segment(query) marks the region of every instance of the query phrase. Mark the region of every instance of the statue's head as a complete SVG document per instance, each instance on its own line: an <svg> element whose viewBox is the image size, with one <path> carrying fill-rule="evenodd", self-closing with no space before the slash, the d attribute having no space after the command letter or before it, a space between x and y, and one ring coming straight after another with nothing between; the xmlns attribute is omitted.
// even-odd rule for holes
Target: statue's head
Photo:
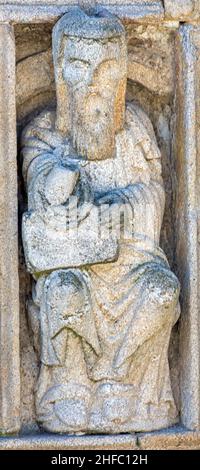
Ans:
<svg viewBox="0 0 200 470"><path fill-rule="evenodd" d="M71 137L74 146L79 154L91 160L97 160L109 158L113 156L115 141L115 134L123 128L125 108L126 70L127 54L124 28L118 19L104 10L96 9L88 14L78 7L72 7L56 24L53 31L53 52L57 97L57 110L56 127L63 135Z"/></svg>

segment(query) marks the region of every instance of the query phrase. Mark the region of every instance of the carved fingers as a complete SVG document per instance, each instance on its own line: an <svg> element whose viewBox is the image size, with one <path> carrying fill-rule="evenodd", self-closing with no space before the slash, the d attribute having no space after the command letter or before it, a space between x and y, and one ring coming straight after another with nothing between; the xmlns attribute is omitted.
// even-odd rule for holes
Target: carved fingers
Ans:
<svg viewBox="0 0 200 470"><path fill-rule="evenodd" d="M75 186L78 179L79 174L78 170L73 169L60 166L55 166L48 175L46 179L45 192L45 196L50 205L57 205L65 203L73 192Z"/></svg>

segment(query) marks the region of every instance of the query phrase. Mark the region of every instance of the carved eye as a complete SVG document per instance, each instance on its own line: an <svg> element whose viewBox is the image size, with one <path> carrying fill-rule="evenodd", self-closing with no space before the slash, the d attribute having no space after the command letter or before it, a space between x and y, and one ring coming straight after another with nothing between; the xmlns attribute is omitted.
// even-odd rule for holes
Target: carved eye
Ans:
<svg viewBox="0 0 200 470"><path fill-rule="evenodd" d="M99 66L97 70L97 74L98 80L99 80L103 81L106 85L110 83L110 81L117 80L119 77L119 67L116 61L114 60L110 60L104 62ZM110 85L113 86L113 83Z"/></svg>
<svg viewBox="0 0 200 470"><path fill-rule="evenodd" d="M73 84L74 84L80 81L84 80L85 74L86 74L89 67L89 63L85 61L83 61L76 59L70 59L65 63L65 67L63 72L64 78L67 81Z"/></svg>

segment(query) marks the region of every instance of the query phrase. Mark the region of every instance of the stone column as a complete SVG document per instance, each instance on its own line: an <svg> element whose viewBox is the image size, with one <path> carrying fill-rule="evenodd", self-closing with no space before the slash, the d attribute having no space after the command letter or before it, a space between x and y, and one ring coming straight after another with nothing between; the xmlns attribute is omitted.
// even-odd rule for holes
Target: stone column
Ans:
<svg viewBox="0 0 200 470"><path fill-rule="evenodd" d="M16 129L15 86L15 45L13 27L7 24L0 24L0 433L13 433L19 431L20 421L20 381L19 358L19 303L18 280L18 239L17 198Z"/></svg>
<svg viewBox="0 0 200 470"><path fill-rule="evenodd" d="M181 282L182 292L181 296L182 306L180 344L181 414L182 423L191 430L200 430L200 350L199 291L200 283L199 266L200 256L198 234L198 213L200 208L199 173L198 155L200 148L200 143L198 134L199 102L200 96L198 90L200 83L198 65L200 50L200 28L190 25L184 25L180 27L177 39L177 78L176 103L175 109L177 116L176 151L175 149L176 160L177 180L176 211L177 217L176 226L178 275Z"/></svg>

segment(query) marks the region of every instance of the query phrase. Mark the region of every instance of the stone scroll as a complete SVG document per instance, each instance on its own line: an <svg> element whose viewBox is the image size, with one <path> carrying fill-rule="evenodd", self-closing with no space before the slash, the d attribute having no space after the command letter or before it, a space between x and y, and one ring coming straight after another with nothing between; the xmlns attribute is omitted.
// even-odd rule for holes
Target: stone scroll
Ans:
<svg viewBox="0 0 200 470"><path fill-rule="evenodd" d="M165 203L165 194L161 171L161 155L150 119L138 104L125 101L127 78L127 47L124 27L117 17L99 7L86 12L79 7L71 7L53 27L52 44L56 90L56 109L45 109L24 128L21 140L21 153L23 161L23 173L28 199L28 210L23 216L22 227L23 243L27 267L33 277L33 292L29 307L29 319L40 364L40 370L35 396L37 421L44 430L60 433L120 433L155 430L167 427L177 422L178 414L173 397L169 373L168 350L172 327L179 318L179 282L171 270L159 243Z"/></svg>

